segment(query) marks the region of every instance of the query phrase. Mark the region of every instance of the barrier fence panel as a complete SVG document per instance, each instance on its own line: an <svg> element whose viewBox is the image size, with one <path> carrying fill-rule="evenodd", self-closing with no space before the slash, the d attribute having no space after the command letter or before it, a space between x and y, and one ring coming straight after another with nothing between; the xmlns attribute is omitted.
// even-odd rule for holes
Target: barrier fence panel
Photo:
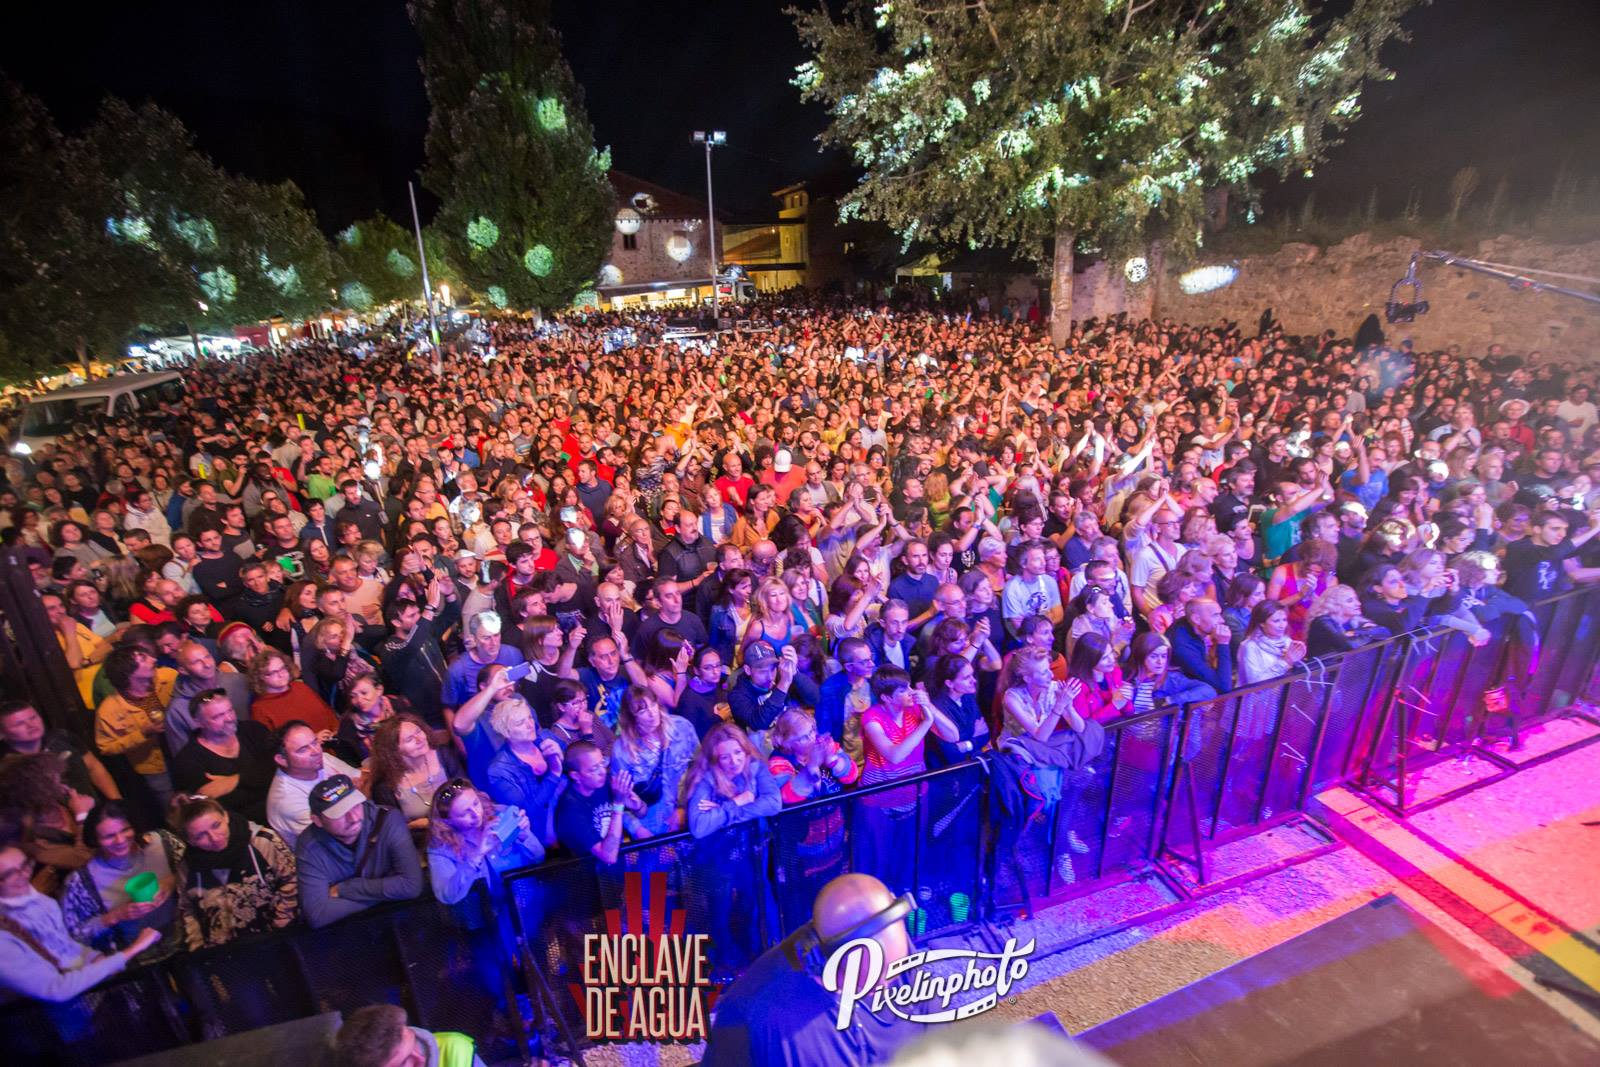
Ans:
<svg viewBox="0 0 1600 1067"><path fill-rule="evenodd" d="M1408 776L1434 761L1509 737L1519 740L1525 730L1568 712L1592 690L1597 656L1600 590L1585 587L1535 605L1531 628L1517 615L1498 620L1491 627L1492 640L1475 648L1462 633L1443 629L1409 634L1404 639L1405 652L1391 695L1372 737L1357 740L1367 753L1365 770L1358 777L1363 784L1388 790L1397 809L1404 812L1415 799L1406 790ZM1481 747L1477 750L1509 771L1514 761ZM1427 798L1430 805L1457 794L1453 792ZM1537 653L1529 639L1538 634Z"/></svg>
<svg viewBox="0 0 1600 1067"><path fill-rule="evenodd" d="M1600 591L1590 587L1566 598L1565 617L1556 619L1550 639L1553 644L1546 648L1559 653L1551 689L1540 708L1540 718L1547 718L1574 703L1592 699L1596 664L1600 654Z"/></svg>
<svg viewBox="0 0 1600 1067"><path fill-rule="evenodd" d="M474 910L482 916L486 894L479 891L463 906L449 908L428 899L377 908L321 930L295 927L173 957L132 971L61 1006L26 1003L7 1006L0 1018L7 1035L7 1062L72 1065L96 1065L331 1011L345 1011L382 1000L404 1006L415 1024L428 1029L457 1029L474 1034L489 1059L515 1055L520 1044L520 1023L506 994L504 960L489 924L473 921Z"/></svg>
<svg viewBox="0 0 1600 1067"><path fill-rule="evenodd" d="M188 1043L194 1039L177 1008L168 975L158 968L143 968L117 977L61 1005L22 1000L0 1008L0 1028L5 1034L5 1062L50 1067L89 1067L139 1055L164 1051Z"/></svg>
<svg viewBox="0 0 1600 1067"><path fill-rule="evenodd" d="M1177 740L1175 735L1181 721L1181 709L1171 708L1124 721L1108 732L1108 747L1092 777L1092 784L1074 811L1060 811L1069 829L1067 836L1057 835L1057 874L1101 878L1130 871L1152 862L1159 814ZM1090 845L1086 855L1078 857L1073 835ZM1095 861L1091 868L1083 861Z"/></svg>

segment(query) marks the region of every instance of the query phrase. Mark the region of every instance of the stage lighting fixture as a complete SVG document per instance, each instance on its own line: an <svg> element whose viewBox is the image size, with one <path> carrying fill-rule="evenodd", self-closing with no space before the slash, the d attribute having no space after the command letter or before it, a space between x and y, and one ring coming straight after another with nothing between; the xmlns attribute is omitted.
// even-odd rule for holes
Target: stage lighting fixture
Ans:
<svg viewBox="0 0 1600 1067"><path fill-rule="evenodd" d="M1235 265L1212 265L1193 269L1179 276L1179 287L1187 295L1198 295L1226 287L1237 278L1239 271Z"/></svg>
<svg viewBox="0 0 1600 1067"><path fill-rule="evenodd" d="M1391 287L1389 298L1385 305L1385 318L1389 324L1405 324L1413 322L1419 315L1426 314L1429 309L1429 303L1422 299L1422 288L1417 273L1418 256L1413 256L1408 267L1407 273ZM1411 289L1410 300L1402 300L1402 289Z"/></svg>

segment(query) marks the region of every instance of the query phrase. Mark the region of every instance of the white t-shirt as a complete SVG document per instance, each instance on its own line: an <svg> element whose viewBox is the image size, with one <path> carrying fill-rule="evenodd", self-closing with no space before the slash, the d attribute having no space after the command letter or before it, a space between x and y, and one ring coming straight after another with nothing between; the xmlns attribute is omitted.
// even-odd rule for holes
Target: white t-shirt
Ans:
<svg viewBox="0 0 1600 1067"><path fill-rule="evenodd" d="M312 824L309 806L309 793L319 782L333 775L343 774L356 781L361 773L333 756L324 753L322 773L314 780L302 780L290 776L280 768L272 779L267 799L268 822L290 848L294 848L299 834Z"/></svg>
<svg viewBox="0 0 1600 1067"><path fill-rule="evenodd" d="M1002 616L1007 620L1019 620L1035 615L1044 615L1061 604L1058 582L1051 576L1046 574L1030 581L1019 574L1008 580L1002 593Z"/></svg>
<svg viewBox="0 0 1600 1067"><path fill-rule="evenodd" d="M1148 541L1132 555L1129 579L1134 588L1151 588L1182 559L1187 549L1179 542L1171 551L1159 545L1153 539Z"/></svg>
<svg viewBox="0 0 1600 1067"><path fill-rule="evenodd" d="M1563 400L1556 408L1556 415L1571 424L1576 433L1583 434L1589 426L1600 420L1600 410L1593 401L1585 401L1581 404L1568 400Z"/></svg>

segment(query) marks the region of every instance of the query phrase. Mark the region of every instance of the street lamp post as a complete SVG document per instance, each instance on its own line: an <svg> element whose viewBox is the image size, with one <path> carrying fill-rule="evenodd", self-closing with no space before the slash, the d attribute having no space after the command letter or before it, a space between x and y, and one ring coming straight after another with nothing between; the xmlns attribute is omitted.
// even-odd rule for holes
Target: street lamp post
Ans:
<svg viewBox="0 0 1600 1067"><path fill-rule="evenodd" d="M720 320L719 311L718 267L717 241L714 218L712 171L712 149L726 144L726 131L716 130L712 131L695 131L692 140L705 145L708 212L707 216L708 236L708 257L710 265L710 277L712 288L713 318L713 332L717 331Z"/></svg>

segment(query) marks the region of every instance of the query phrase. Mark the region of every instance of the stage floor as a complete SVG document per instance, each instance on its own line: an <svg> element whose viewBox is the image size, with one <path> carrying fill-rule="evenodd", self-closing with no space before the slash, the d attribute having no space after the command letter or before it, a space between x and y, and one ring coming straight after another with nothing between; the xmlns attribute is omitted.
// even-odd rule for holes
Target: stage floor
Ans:
<svg viewBox="0 0 1600 1067"><path fill-rule="evenodd" d="M1077 1036L1121 1067L1212 1067L1297 1067L1431 1063L1571 1067L1600 1063L1600 1042L1564 1020L1551 1006L1391 895L1386 896L1265 952Z"/></svg>
<svg viewBox="0 0 1600 1067"><path fill-rule="evenodd" d="M996 1011L1019 1021L1050 1011L1072 1034L1082 1033L1272 949L1391 893L1426 920L1477 973L1492 972L1553 1012L1556 1023L1600 1041L1600 1001L1586 998L1600 996L1600 804L1600 745L1590 745L1438 806L1403 823L1362 797L1340 789L1322 796L1323 816L1344 844L1326 854L1201 899L1182 911L1065 950L1035 962L1027 988ZM1037 936L1043 950L1068 943L1081 933L1085 913L1102 903L1076 900L1014 926L1018 937ZM1471 1059L1452 1054L1446 1062L1468 1065L1540 1062L1526 1059ZM1544 982L1572 987L1579 995L1564 995Z"/></svg>

